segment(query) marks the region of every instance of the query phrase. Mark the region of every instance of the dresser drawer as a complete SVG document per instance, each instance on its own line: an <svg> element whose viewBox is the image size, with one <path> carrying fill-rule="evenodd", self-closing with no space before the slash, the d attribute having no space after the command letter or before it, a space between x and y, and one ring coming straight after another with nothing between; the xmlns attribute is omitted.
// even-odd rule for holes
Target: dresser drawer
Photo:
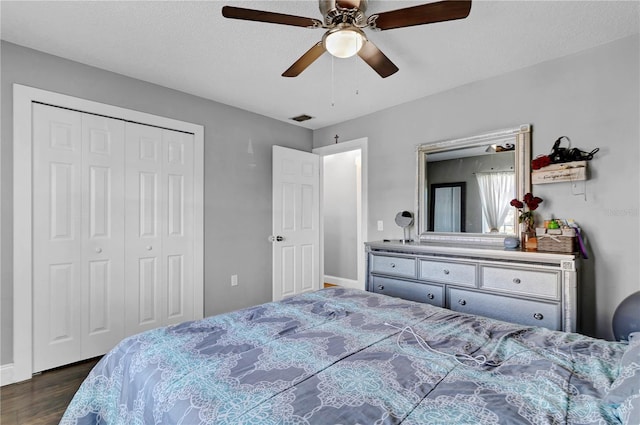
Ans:
<svg viewBox="0 0 640 425"><path fill-rule="evenodd" d="M498 295L462 290L454 288L448 288L450 309L455 311L480 315L514 323L530 326L540 326L555 330L561 330L561 308L560 303L554 303L519 299Z"/></svg>
<svg viewBox="0 0 640 425"><path fill-rule="evenodd" d="M388 274L407 277L416 277L416 267L414 258L396 257L391 256L371 255L371 272L378 273Z"/></svg>
<svg viewBox="0 0 640 425"><path fill-rule="evenodd" d="M397 280L377 276L373 276L372 282L374 287L370 288L373 292L429 304L441 307L444 307L444 287L437 285L427 284Z"/></svg>
<svg viewBox="0 0 640 425"><path fill-rule="evenodd" d="M427 260L421 259L419 262L419 278L421 279L445 283L451 283L459 285L472 286L476 286L476 265L474 264Z"/></svg>
<svg viewBox="0 0 640 425"><path fill-rule="evenodd" d="M556 271L534 270L528 270L517 268L485 266L481 266L481 287L494 290L516 294L527 295L550 298L556 300L560 300L561 288L561 277L560 272Z"/></svg>

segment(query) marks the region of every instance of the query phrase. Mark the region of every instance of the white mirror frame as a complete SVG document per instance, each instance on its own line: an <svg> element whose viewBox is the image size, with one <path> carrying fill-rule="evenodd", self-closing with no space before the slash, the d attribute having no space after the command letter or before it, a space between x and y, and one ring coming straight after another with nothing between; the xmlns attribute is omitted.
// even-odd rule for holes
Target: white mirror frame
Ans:
<svg viewBox="0 0 640 425"><path fill-rule="evenodd" d="M512 140L515 145L515 162L514 167L516 183L516 198L522 199L524 194L531 191L531 175L530 171L531 153L531 124L524 124L517 127L505 129L493 132L464 138L445 140L418 145L416 149L416 201L415 208L417 235L420 242L486 245L502 247L506 237L516 235L500 234L468 233L451 233L426 231L424 222L427 211L424 211L426 166L427 155L437 153L479 146Z"/></svg>

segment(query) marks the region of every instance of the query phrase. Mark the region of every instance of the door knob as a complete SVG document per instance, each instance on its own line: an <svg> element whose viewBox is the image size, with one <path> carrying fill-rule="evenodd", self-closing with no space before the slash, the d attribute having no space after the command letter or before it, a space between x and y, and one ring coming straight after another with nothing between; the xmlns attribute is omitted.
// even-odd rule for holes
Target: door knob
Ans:
<svg viewBox="0 0 640 425"><path fill-rule="evenodd" d="M271 242L280 242L284 241L284 237L282 236L275 236L271 235L273 236L269 236L268 240Z"/></svg>
<svg viewBox="0 0 640 425"><path fill-rule="evenodd" d="M153 250L152 249L152 246L150 245L149 245L145 248L149 251Z"/></svg>
<svg viewBox="0 0 640 425"><path fill-rule="evenodd" d="M101 253L102 252L102 248L99 248L99 247L95 249L96 254L97 253Z"/></svg>

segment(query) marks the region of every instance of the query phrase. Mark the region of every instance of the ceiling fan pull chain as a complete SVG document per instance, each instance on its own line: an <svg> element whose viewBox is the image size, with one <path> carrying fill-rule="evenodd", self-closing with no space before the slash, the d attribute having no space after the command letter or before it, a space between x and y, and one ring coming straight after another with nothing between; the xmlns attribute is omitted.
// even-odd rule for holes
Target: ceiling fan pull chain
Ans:
<svg viewBox="0 0 640 425"><path fill-rule="evenodd" d="M331 106L334 107L335 105L335 89L334 70L334 60L335 60L333 56L331 56Z"/></svg>
<svg viewBox="0 0 640 425"><path fill-rule="evenodd" d="M358 66L356 63L353 68L354 72L353 74L355 83L355 94L356 96L359 95L358 80L357 76L358 78L357 72ZM357 63L358 58L356 54L353 58L355 64L356 61Z"/></svg>

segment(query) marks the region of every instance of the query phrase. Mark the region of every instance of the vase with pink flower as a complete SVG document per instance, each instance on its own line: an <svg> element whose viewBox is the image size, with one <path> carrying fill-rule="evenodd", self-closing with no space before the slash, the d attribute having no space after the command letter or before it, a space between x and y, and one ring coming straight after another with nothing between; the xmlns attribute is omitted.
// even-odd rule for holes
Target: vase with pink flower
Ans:
<svg viewBox="0 0 640 425"><path fill-rule="evenodd" d="M518 209L520 213L518 218L521 228L521 247L526 250L537 250L537 242L535 230L535 223L533 211L538 208L539 204L543 202L543 199L534 196L530 193L526 193L522 201L515 199L511 200L510 205Z"/></svg>

